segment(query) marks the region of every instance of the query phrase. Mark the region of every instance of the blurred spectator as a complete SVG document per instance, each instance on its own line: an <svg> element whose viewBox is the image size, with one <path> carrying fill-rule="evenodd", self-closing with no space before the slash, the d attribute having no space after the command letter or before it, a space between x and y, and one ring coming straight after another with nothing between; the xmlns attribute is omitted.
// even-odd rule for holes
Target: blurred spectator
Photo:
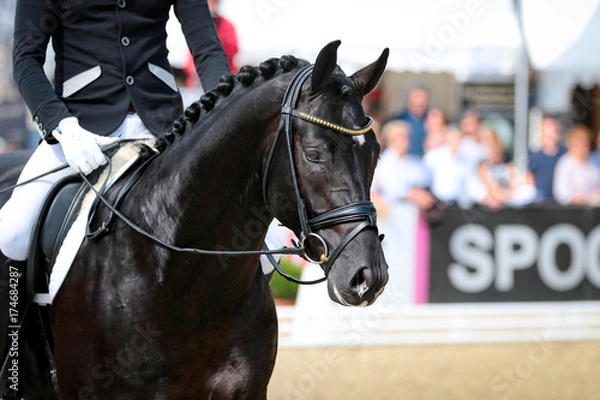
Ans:
<svg viewBox="0 0 600 400"><path fill-rule="evenodd" d="M432 181L431 190L434 196L450 205L456 205L464 200L465 188L466 181L470 170L460 151L463 134L457 127L449 127L446 131L444 145L434 149L426 153L423 160L427 168L430 172Z"/></svg>
<svg viewBox="0 0 600 400"><path fill-rule="evenodd" d="M533 203L536 197L536 192L534 179L532 174L528 171L519 171L514 164L505 162L505 151L502 143L494 131L488 131L481 134L482 141L486 143L488 151L485 159L480 163L477 173L480 188L475 190L473 184L470 183L469 192L477 202L492 209L496 210L504 206L518 207Z"/></svg>
<svg viewBox="0 0 600 400"><path fill-rule="evenodd" d="M481 142L481 127L482 119L478 111L473 109L469 109L464 112L460 120L459 125L463 135L460 150L463 159L472 171L476 170L479 164L487 155L487 149Z"/></svg>
<svg viewBox="0 0 600 400"><path fill-rule="evenodd" d="M231 73L236 73L238 70L234 61L235 57L238 52L238 41L236 31L234 25L227 19L219 14L219 0L208 0L208 6L214 22L219 39L227 56ZM196 73L194 61L190 53L186 64L184 70L187 76L186 87L198 87L198 74Z"/></svg>
<svg viewBox="0 0 600 400"><path fill-rule="evenodd" d="M406 104L406 110L394 118L407 122L410 126L411 131L410 140L409 153L414 155L421 156L424 154L424 150L423 146L425 139L425 127L424 125L429 103L429 94L423 87L414 87L408 94Z"/></svg>
<svg viewBox="0 0 600 400"><path fill-rule="evenodd" d="M529 171L533 174L537 191L537 201L544 203L550 203L554 201L553 190L554 173L556 165L561 156L567 152L567 148L560 144L561 137L559 121L552 117L544 117L541 122L541 128L540 132L541 138L541 149L529 155L528 166Z"/></svg>
<svg viewBox="0 0 600 400"><path fill-rule="evenodd" d="M232 73L237 73L238 69L236 66L234 61L239 49L238 46L238 41L236 31L234 25L227 19L219 14L219 0L208 0L208 6L213 18L218 36L221 41L224 50L228 58L230 69Z"/></svg>
<svg viewBox="0 0 600 400"><path fill-rule="evenodd" d="M600 170L600 133L599 131L596 137L596 147L595 151L591 152L590 159L595 166Z"/></svg>
<svg viewBox="0 0 600 400"><path fill-rule="evenodd" d="M435 148L442 146L444 142L447 120L443 111L438 108L433 108L428 111L424 124L425 130L425 134L424 149L425 153Z"/></svg>
<svg viewBox="0 0 600 400"><path fill-rule="evenodd" d="M392 120L383 125L382 133L387 143L387 149L382 153L376 169L372 186L372 198L378 209L384 216L388 205L396 202L405 200L413 202L422 210L426 210L432 207L435 202L433 195L426 189L430 182L428 174L420 158L408 153L410 138L410 127L406 122L398 120Z"/></svg>
<svg viewBox="0 0 600 400"><path fill-rule="evenodd" d="M569 131L566 141L568 152L560 158L556 166L554 178L554 196L557 202L562 205L600 205L600 170L594 166L590 160L590 149L592 137L592 133L590 129L582 125L577 125Z"/></svg>

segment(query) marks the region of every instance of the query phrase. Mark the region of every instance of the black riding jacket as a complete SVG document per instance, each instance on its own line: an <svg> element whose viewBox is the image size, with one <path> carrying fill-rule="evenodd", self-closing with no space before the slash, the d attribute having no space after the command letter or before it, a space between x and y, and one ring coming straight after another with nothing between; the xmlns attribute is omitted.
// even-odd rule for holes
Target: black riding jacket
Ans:
<svg viewBox="0 0 600 400"><path fill-rule="evenodd" d="M221 76L229 73L228 62L217 35L205 0L17 0L13 54L14 78L42 136L50 142L54 142L51 132L64 117L77 116L81 126L97 134L106 135L116 130L133 107L147 128L156 136L167 132L182 111L182 103L167 56L165 25L169 17L169 8L173 5L194 58L204 89L214 88ZM46 50L50 37L56 56L54 89L43 72Z"/></svg>

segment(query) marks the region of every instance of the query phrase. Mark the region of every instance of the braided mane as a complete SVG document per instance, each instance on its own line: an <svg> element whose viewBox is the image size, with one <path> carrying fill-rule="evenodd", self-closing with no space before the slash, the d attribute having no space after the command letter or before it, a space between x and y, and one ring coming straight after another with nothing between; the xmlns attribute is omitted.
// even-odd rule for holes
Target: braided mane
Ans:
<svg viewBox="0 0 600 400"><path fill-rule="evenodd" d="M185 109L183 115L174 121L172 129L156 142L156 148L161 152L170 144L174 142L176 138L181 136L191 128L194 124L198 122L202 115L207 113L214 109L217 104L219 99L230 96L236 87L248 87L259 81L266 81L291 71L300 66L308 65L308 61L299 59L290 55L286 55L279 58L271 58L261 63L256 67L247 65L242 67L237 74L228 75L222 76L216 88L205 93L195 102Z"/></svg>

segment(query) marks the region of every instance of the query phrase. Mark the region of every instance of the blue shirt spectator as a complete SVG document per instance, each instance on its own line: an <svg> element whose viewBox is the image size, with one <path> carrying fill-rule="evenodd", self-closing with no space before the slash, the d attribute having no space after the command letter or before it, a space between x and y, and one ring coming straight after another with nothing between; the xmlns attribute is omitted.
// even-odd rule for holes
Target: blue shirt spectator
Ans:
<svg viewBox="0 0 600 400"><path fill-rule="evenodd" d="M543 202L551 202L554 200L553 195L553 184L555 167L560 157L566 153L566 149L564 146L560 146L554 154L548 154L541 150L531 153L529 157L529 163L528 167L534 176L536 187L538 191L538 201Z"/></svg>
<svg viewBox="0 0 600 400"><path fill-rule="evenodd" d="M424 143L426 135L425 126L425 120L429 103L429 94L425 89L418 87L411 90L408 95L406 105L406 110L393 119L398 119L406 122L410 127L410 141L408 153L414 155L421 157L424 153Z"/></svg>
<svg viewBox="0 0 600 400"><path fill-rule="evenodd" d="M541 123L541 149L529 154L528 168L534 178L537 191L537 197L536 201L544 203L550 203L555 202L553 186L555 169L558 161L567 151L566 147L560 144L560 129L558 121L554 118L550 117L544 117Z"/></svg>

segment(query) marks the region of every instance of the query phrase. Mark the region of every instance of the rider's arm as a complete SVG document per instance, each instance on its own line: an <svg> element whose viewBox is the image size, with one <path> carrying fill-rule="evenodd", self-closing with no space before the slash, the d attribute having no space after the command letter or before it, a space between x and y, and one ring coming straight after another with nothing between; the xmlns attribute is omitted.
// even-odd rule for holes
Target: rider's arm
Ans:
<svg viewBox="0 0 600 400"><path fill-rule="evenodd" d="M52 143L56 142L51 132L58 126L60 121L70 116L69 110L56 94L43 69L47 45L51 36L60 24L60 19L56 11L47 7L50 2L37 0L17 0L13 50L13 74L22 96L31 112L35 123L42 138Z"/></svg>
<svg viewBox="0 0 600 400"><path fill-rule="evenodd" d="M221 76L230 74L227 58L218 37L207 5L205 0L179 0L175 2L175 13L181 24L183 32L194 59L195 66L205 91L215 88Z"/></svg>

